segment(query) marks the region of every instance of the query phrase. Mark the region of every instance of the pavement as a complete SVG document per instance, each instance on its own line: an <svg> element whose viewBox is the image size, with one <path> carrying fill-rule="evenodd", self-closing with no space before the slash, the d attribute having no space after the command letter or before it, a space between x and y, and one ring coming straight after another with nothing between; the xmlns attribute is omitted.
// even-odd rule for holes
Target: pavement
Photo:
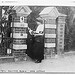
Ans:
<svg viewBox="0 0 75 75"><path fill-rule="evenodd" d="M42 62L40 63L36 63L29 58L28 59L27 61L17 61L15 62L13 58L11 61L11 58L9 62L9 59L0 60L0 72L5 72L6 73L7 72L12 73L17 72L24 73L28 72L26 73L36 73L34 72L39 73L75 73L75 51L71 51L69 52L65 52L64 55L60 56L62 57L56 56L56 58L51 58L42 60Z"/></svg>

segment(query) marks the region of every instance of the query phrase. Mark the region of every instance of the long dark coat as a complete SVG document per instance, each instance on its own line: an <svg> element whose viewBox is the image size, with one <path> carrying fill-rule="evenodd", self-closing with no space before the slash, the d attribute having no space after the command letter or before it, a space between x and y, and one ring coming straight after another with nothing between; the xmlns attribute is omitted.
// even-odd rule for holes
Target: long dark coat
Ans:
<svg viewBox="0 0 75 75"><path fill-rule="evenodd" d="M29 31L28 33L27 44L27 52L26 50L27 55L31 57L31 58L35 60L36 59L40 61L41 60L44 58L44 43L43 36L38 36L34 37L34 35L30 35ZM32 30L35 31L37 29L38 25L37 22L40 20L37 20L37 16L39 15L36 15L36 12L31 12L29 16L27 18L28 27Z"/></svg>
<svg viewBox="0 0 75 75"><path fill-rule="evenodd" d="M43 59L44 59L44 41L43 36L37 36L35 37L31 35L29 35L29 38L27 40L27 52L26 50L27 55L33 59L34 61L36 59L40 61Z"/></svg>
<svg viewBox="0 0 75 75"><path fill-rule="evenodd" d="M34 40L33 49L33 54L34 58L40 61L40 60L44 59L44 41L43 36L36 36Z"/></svg>

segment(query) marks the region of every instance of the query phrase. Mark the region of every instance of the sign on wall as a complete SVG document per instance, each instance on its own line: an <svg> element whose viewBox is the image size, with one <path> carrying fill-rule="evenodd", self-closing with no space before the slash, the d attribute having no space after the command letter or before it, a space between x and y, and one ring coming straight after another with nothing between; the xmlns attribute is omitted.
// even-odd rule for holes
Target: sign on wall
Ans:
<svg viewBox="0 0 75 75"><path fill-rule="evenodd" d="M24 23L24 17L22 15L20 18L20 22Z"/></svg>

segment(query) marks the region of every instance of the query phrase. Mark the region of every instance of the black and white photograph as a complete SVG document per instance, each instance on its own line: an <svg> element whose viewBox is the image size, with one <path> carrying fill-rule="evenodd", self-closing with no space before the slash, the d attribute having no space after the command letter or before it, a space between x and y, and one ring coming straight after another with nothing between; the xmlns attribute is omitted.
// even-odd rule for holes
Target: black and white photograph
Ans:
<svg viewBox="0 0 75 75"><path fill-rule="evenodd" d="M17 5L0 5L0 73L7 73L5 72L12 73L75 73L75 6L56 6L46 5L48 6L40 5Z"/></svg>

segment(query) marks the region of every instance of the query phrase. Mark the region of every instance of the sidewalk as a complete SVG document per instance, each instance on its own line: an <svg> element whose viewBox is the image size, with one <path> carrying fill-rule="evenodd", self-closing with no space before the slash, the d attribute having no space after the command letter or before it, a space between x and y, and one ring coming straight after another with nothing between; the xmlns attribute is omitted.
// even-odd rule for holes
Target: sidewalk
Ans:
<svg viewBox="0 0 75 75"><path fill-rule="evenodd" d="M43 62L39 63L35 63L35 62L30 60L24 61L13 62L11 61L12 62L0 63L0 73L2 69L3 70L6 72L10 71L14 72L19 71L17 72L21 71L19 72L23 71L21 72L25 71L28 72L33 71L37 72L35 71L49 72L71 72L75 73L75 51L72 51L65 53L63 57L59 57L54 59L45 59L41 61Z"/></svg>

